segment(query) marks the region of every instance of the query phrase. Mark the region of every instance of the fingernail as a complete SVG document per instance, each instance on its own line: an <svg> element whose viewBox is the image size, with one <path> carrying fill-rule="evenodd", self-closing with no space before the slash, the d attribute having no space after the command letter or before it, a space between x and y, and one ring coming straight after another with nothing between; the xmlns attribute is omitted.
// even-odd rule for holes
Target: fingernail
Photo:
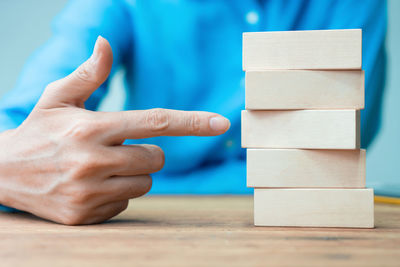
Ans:
<svg viewBox="0 0 400 267"><path fill-rule="evenodd" d="M230 125L230 121L228 119L221 116L215 116L217 117L212 117L209 121L210 128L214 131L217 132L224 132L229 129Z"/></svg>
<svg viewBox="0 0 400 267"><path fill-rule="evenodd" d="M94 48L91 58L95 63L98 59L100 54L99 49L99 42L101 39L105 39L103 37L99 35L97 38Z"/></svg>

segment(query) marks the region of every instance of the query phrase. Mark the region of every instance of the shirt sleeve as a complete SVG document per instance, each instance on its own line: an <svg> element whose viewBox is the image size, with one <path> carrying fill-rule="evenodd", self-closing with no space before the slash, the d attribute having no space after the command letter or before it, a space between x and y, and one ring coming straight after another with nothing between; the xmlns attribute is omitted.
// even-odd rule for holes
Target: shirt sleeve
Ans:
<svg viewBox="0 0 400 267"><path fill-rule="evenodd" d="M8 129L17 128L29 114L35 105L47 84L68 75L91 55L95 41L100 34L110 42L113 51L114 61L111 75L119 65L124 64L124 60L131 46L131 26L128 12L123 1L101 0L87 0L83 1L73 0L68 3L61 13L56 16L52 24L52 37L32 55L25 65L14 89L7 93L0 101L0 132ZM86 108L92 110L96 109L101 99L106 93L108 80L86 101Z"/></svg>

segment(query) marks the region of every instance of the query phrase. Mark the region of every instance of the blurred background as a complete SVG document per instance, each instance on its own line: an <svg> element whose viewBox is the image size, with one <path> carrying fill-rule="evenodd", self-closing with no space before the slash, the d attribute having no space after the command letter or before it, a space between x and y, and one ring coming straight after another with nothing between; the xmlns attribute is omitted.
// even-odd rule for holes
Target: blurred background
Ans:
<svg viewBox="0 0 400 267"><path fill-rule="evenodd" d="M372 145L367 151L367 186L375 188L377 194L392 195L400 195L400 71L400 24L400 0L388 0L388 31L386 43L388 55L388 69L385 96L384 94L382 127L379 134ZM60 11L67 1L63 0L42 0L38 1L26 0L0 0L0 34L1 38L0 47L0 97L6 92L12 89L25 62L31 53L50 37L50 23L53 17ZM107 97L101 105L101 110L113 111L121 109L124 96L122 88L122 79L123 73L119 72L113 79L111 83L111 89Z"/></svg>

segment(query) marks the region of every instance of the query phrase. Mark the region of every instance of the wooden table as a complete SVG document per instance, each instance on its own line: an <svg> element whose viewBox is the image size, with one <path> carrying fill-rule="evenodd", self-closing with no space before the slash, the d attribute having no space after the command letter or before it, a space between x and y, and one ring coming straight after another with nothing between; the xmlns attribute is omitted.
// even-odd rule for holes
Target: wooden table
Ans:
<svg viewBox="0 0 400 267"><path fill-rule="evenodd" d="M336 266L400 266L400 206L377 204L375 210L376 229L334 229L312 228L280 228L254 227L252 220L252 198L248 196L228 197L201 197L177 196L171 197L151 196L133 200L130 204L128 210L107 223L89 226L64 226L45 221L26 214L0 214L0 266L20 266L24 265L37 266L159 266L163 265L176 266L198 265L217 266Z"/></svg>

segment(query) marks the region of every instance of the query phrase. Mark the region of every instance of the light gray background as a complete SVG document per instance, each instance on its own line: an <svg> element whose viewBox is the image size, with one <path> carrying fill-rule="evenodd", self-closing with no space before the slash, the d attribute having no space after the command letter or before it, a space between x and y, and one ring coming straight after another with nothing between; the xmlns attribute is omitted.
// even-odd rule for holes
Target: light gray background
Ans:
<svg viewBox="0 0 400 267"><path fill-rule="evenodd" d="M400 108L399 104L400 96L400 18L400 0L388 0L388 32L387 41L388 59L387 90L384 98L383 123L381 131L378 137L367 152L367 185L375 188L378 193L400 195L400 181L399 177L400 163ZM13 88L19 73L27 57L50 36L50 21L62 8L67 0L42 0L38 1L28 0L0 0L0 7L0 95ZM108 97L102 104L101 109L106 110L120 110L124 95L121 88L122 84L121 79L123 73L119 73L112 81L112 89Z"/></svg>

